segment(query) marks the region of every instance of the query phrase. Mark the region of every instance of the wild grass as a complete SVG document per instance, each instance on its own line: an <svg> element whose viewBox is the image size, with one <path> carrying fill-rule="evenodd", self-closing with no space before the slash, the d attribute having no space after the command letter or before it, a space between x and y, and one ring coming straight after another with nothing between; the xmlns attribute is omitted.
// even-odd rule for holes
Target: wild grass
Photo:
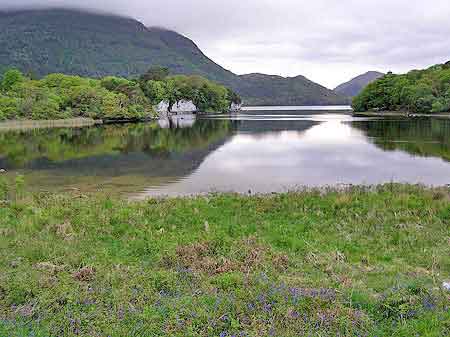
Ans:
<svg viewBox="0 0 450 337"><path fill-rule="evenodd" d="M401 185L387 185L374 188L357 187L344 191L314 191L262 196L212 195L205 197L130 202L101 196L66 195L42 195L3 201L0 212L0 336L379 336L445 336L450 334L450 293L442 289L442 282L450 278L450 194L448 190Z"/></svg>

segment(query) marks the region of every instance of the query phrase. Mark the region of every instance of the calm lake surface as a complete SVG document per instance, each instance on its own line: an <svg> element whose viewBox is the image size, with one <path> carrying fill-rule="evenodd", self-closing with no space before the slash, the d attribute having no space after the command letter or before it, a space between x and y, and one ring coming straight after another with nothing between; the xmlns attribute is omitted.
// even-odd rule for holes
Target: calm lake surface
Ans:
<svg viewBox="0 0 450 337"><path fill-rule="evenodd" d="M374 184L392 182L422 183L429 185L450 185L450 119L412 119L353 118L344 111L348 107L298 107L260 108L248 109L238 114L178 118L150 123L96 126L92 127L0 132L0 168L7 169L3 176L12 177L18 173L24 174L28 188L34 191L103 191L131 198L166 195L173 196L220 191L249 192L279 192L307 186L312 187L343 184Z"/></svg>

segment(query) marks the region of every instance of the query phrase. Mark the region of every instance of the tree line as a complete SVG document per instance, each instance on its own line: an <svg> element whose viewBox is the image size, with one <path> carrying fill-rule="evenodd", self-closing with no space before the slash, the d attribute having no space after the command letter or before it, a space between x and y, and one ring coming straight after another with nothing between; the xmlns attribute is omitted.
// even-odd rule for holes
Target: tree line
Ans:
<svg viewBox="0 0 450 337"><path fill-rule="evenodd" d="M10 69L3 74L0 84L0 120L27 119L58 119L82 117L111 120L125 119L136 120L156 117L154 106L163 101L169 102L171 106L178 101L183 100L193 101L200 112L224 112L230 109L231 103L240 103L240 97L229 89L199 76L188 76L182 75L170 76L168 68L154 67L138 78L132 79L110 76L98 79L66 75L58 73L48 75L40 79L36 79L25 75L17 69Z"/></svg>
<svg viewBox="0 0 450 337"><path fill-rule="evenodd" d="M417 113L441 113L450 112L450 60L448 63L436 65L424 70L413 70L406 74L398 75L390 73L368 85L359 95L355 97L352 104L355 111L407 111Z"/></svg>

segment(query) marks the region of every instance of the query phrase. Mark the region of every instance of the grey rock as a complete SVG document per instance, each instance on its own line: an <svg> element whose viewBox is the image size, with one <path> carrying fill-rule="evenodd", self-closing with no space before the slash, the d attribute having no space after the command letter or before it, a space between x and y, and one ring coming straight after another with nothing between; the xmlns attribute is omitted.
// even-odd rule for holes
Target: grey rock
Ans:
<svg viewBox="0 0 450 337"><path fill-rule="evenodd" d="M446 281L445 283L444 281L442 285L444 290L446 290L450 292L450 281Z"/></svg>

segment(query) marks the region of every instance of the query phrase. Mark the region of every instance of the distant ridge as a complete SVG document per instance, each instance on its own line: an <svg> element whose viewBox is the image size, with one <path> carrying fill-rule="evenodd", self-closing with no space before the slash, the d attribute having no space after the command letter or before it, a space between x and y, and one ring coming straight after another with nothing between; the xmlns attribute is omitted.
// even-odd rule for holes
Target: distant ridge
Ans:
<svg viewBox="0 0 450 337"><path fill-rule="evenodd" d="M231 87L241 95L246 105L313 105L344 104L348 103L348 99L337 93L311 81L302 76L290 78L260 74L252 74L239 76L225 69L206 56L193 41L176 32L161 28L149 28L138 21L130 18L106 14L64 9L5 11L0 13L0 74L10 67L16 67L37 77L56 72L94 77L113 75L128 77L138 76L154 65L168 66L172 74L197 74Z"/></svg>
<svg viewBox="0 0 450 337"><path fill-rule="evenodd" d="M375 71L370 71L358 76L347 82L340 85L333 90L340 94L345 96L352 97L356 96L369 84L379 78L385 75L385 74Z"/></svg>

